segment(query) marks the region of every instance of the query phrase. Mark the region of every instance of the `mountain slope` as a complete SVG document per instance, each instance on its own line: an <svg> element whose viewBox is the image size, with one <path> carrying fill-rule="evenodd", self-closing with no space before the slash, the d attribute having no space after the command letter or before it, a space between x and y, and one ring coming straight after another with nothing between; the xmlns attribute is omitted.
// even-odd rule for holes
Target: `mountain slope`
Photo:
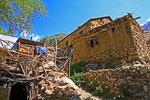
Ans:
<svg viewBox="0 0 150 100"><path fill-rule="evenodd" d="M54 46L56 43L56 39L58 43L59 42L69 34L62 33L58 33L60 34L56 34L53 36L46 37L41 39L40 42L41 42L49 46Z"/></svg>
<svg viewBox="0 0 150 100"><path fill-rule="evenodd" d="M150 21L141 26L142 29L146 31L150 31Z"/></svg>

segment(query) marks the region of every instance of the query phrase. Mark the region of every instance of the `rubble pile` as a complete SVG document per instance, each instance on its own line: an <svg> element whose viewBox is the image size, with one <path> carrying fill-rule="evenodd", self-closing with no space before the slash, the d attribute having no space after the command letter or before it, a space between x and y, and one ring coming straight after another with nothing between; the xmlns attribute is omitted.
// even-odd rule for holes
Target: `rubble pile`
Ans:
<svg viewBox="0 0 150 100"><path fill-rule="evenodd" d="M10 56L3 57L12 62L13 62L13 64L9 62L10 63L5 62L5 63L0 62L0 83L1 81L0 87L8 89L10 88L17 87L15 88L14 88L15 96L13 93L13 98L10 96L11 92L7 93L8 97L9 98L17 100L16 95L20 98L23 98L20 94L28 94L24 96L25 99L32 100L69 100L67 99L72 100L70 99L76 100L80 100L76 90L79 88L69 79L69 78L68 74L70 72L69 68L70 68L71 55L72 53L68 51L68 48L64 49L65 50L57 48L57 43L55 47L47 47L47 54L43 54L43 53L31 55L26 54L16 51L8 49L9 45L11 44L15 44L20 45L17 43L13 43L9 41L1 40L0 39L0 44L2 44L2 46L0 49L7 53ZM24 92L19 90L19 86L16 86L19 84L21 88ZM67 74L64 69L68 69L68 73ZM8 83L6 87L5 83ZM29 46L31 45L27 45L25 46ZM19 94L18 94L18 90L19 91Z"/></svg>
<svg viewBox="0 0 150 100"><path fill-rule="evenodd" d="M47 100L56 99L61 99L63 98L65 100L69 100L67 99L72 100L70 99L76 100L80 100L78 95L77 92L78 87L72 82L73 81L69 79L67 73L65 71L61 70L60 70L51 63L53 62L49 62L52 64L46 64L43 66L45 70L44 72L42 67L39 67L39 71L42 76L41 75L41 79L39 83L38 84L39 90L38 99L42 100L49 99ZM44 73L45 73L46 71L47 75L46 77Z"/></svg>
<svg viewBox="0 0 150 100"><path fill-rule="evenodd" d="M135 99L139 98L146 99L150 99L150 65L144 65L137 61L136 63L131 66L122 66L121 68L111 69L104 69L95 71L93 70L88 72L83 75L83 79L87 81L92 81L105 88L108 88L110 93L110 94L114 94L116 95L120 93L121 92L120 89L121 86L127 87L127 89Z"/></svg>

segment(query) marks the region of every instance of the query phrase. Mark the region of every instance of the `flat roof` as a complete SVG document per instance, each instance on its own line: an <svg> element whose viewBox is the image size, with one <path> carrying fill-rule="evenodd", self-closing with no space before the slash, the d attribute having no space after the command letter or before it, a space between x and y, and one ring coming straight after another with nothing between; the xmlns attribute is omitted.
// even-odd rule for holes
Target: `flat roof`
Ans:
<svg viewBox="0 0 150 100"><path fill-rule="evenodd" d="M105 18L111 19L109 20L112 21L112 18L109 16L105 16L103 17L91 18L83 24L80 26L75 30L68 35L57 44L59 44L60 43L72 34L83 26L89 22L92 21Z"/></svg>
<svg viewBox="0 0 150 100"><path fill-rule="evenodd" d="M13 42L13 43L10 43L8 47L7 44L3 42L2 43L2 44L0 42L0 46L2 49L3 46L2 45L3 43L4 47L5 45L7 49L12 49L13 48L15 44L14 43L16 43L18 39L17 37L9 36L0 34L0 39L3 40Z"/></svg>

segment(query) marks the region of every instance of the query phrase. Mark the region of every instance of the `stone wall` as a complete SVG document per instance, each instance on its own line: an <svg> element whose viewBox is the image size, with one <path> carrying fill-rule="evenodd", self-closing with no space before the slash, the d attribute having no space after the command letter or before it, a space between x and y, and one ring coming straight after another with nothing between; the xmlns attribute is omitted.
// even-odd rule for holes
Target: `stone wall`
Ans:
<svg viewBox="0 0 150 100"><path fill-rule="evenodd" d="M119 94L121 89L119 88L122 86L127 87L127 89L130 93L134 99L144 98L142 99L146 100L144 99L150 99L150 65L143 65L139 63L131 66L123 66L120 68L114 69L110 69L94 70L88 72L83 75L83 79L88 81L92 81L96 83L102 87L107 88L109 88L109 93L112 94Z"/></svg>
<svg viewBox="0 0 150 100"><path fill-rule="evenodd" d="M149 61L150 57L149 59L149 53L147 45L145 40L144 39L143 35L144 33L142 29L141 29L139 25L138 26L136 21L131 21L132 31L134 39L135 45L136 48L140 59L143 61Z"/></svg>
<svg viewBox="0 0 150 100"><path fill-rule="evenodd" d="M113 60L115 64L119 64L123 61L130 62L136 61L134 60L140 61L137 50L134 48L128 48L130 49L125 48L125 49L116 50L108 52L103 53L95 56L83 58L79 58L77 61L77 62L81 61L90 62L95 62L96 61L101 62L105 62L109 60Z"/></svg>

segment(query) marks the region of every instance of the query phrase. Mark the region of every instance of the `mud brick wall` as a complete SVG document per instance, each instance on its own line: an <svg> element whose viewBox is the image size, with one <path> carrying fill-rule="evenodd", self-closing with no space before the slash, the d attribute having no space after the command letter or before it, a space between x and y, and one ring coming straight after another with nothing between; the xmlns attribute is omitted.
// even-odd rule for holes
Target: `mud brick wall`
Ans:
<svg viewBox="0 0 150 100"><path fill-rule="evenodd" d="M138 60L142 62L144 61L148 61L149 59L149 55L146 43L143 37L143 31L138 24L132 17L128 15L121 18L115 20L105 25L95 28L91 30L85 34L81 34L80 36L75 39L73 39L75 44L72 44L76 47L74 47L73 56L73 62L78 62L82 60L82 61L91 62L97 61L100 62L105 62L108 60L112 60L116 59L116 61L123 60L129 62L136 61ZM94 40L96 37L98 40L97 45L91 46L91 40L95 41Z"/></svg>
<svg viewBox="0 0 150 100"><path fill-rule="evenodd" d="M143 98L145 100L146 98L150 99L150 66L145 65L141 65L137 64L136 65L130 66L123 66L122 68L112 69L106 69L94 71L90 71L86 73L83 75L83 79L87 81L92 81L99 85L103 87L107 87L111 90L109 92L112 94L119 94L120 92L120 88L118 88L122 85L126 86L131 93L131 95L135 98Z"/></svg>
<svg viewBox="0 0 150 100"><path fill-rule="evenodd" d="M149 53L147 45L145 40L144 39L143 34L144 34L142 29L141 29L139 25L136 25L138 24L134 21L132 21L131 24L131 26L133 34L135 45L140 59L144 61L148 61L149 60L148 56L149 58Z"/></svg>
<svg viewBox="0 0 150 100"><path fill-rule="evenodd" d="M92 62L96 61L105 62L109 60L113 60L114 62L114 63L118 64L122 62L123 61L129 62L133 61L137 60L135 61L140 61L137 50L135 49L137 48L128 48L130 49L124 48L126 49L116 50L112 51L100 54L101 55L93 56L88 58L78 59L86 62L91 62L92 60Z"/></svg>

